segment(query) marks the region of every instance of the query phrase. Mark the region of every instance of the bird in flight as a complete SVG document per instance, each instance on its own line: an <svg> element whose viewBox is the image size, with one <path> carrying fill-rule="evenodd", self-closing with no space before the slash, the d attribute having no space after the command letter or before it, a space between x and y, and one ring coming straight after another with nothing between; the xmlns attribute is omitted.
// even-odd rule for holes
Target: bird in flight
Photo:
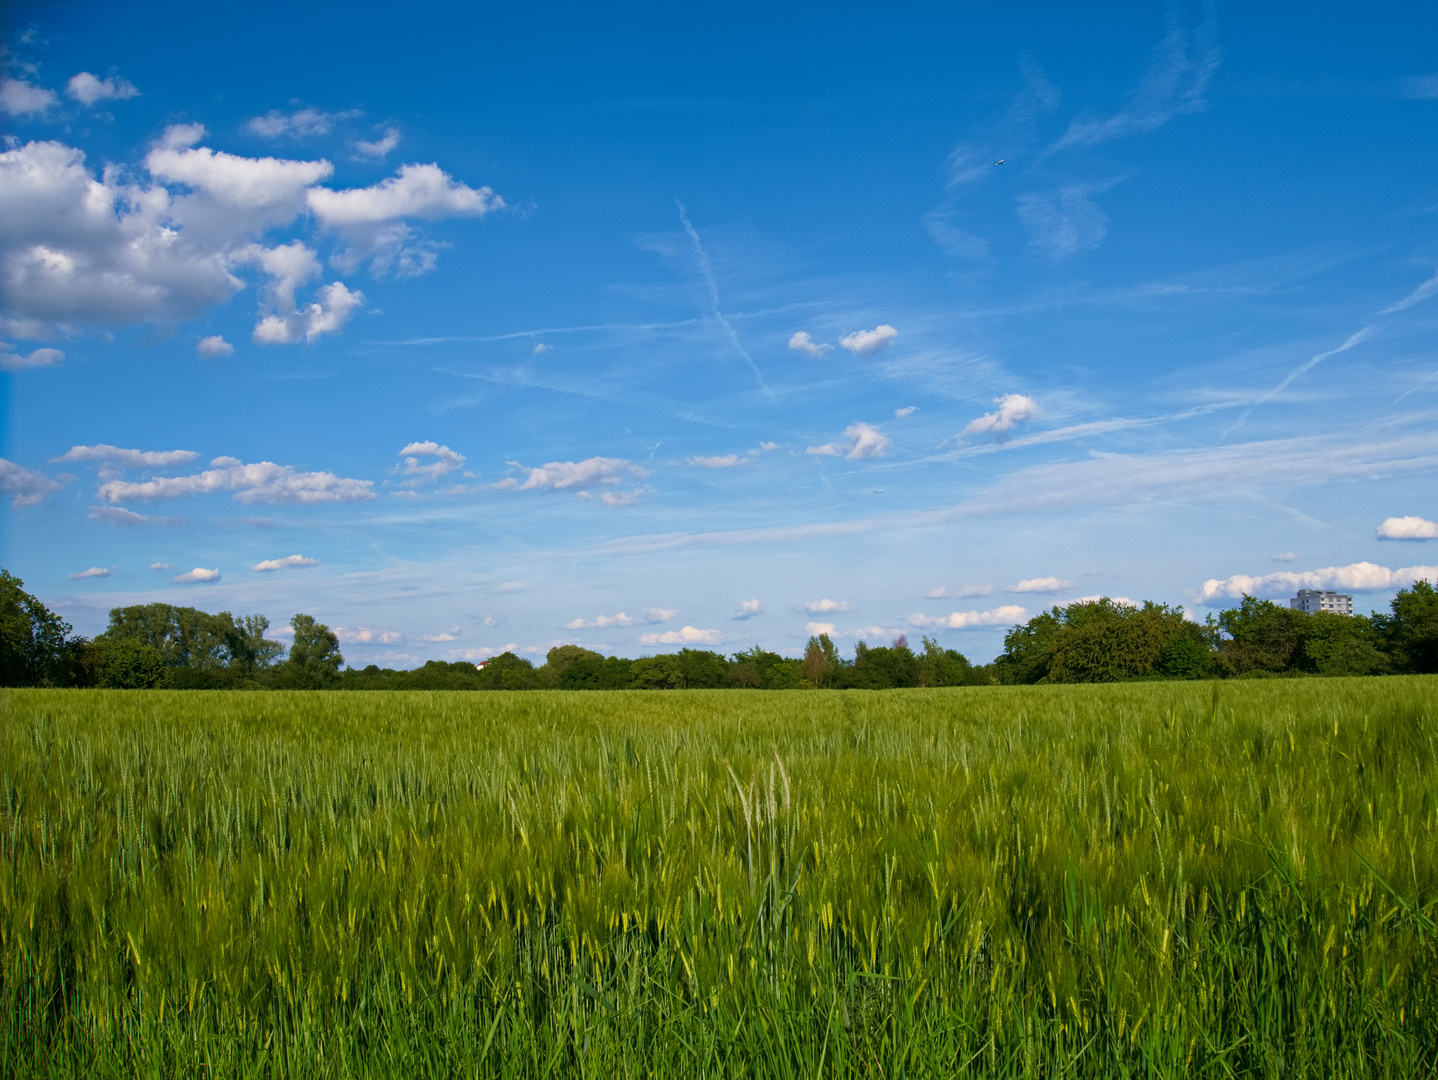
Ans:
<svg viewBox="0 0 1438 1080"><path fill-rule="evenodd" d="M1004 164L1005 159L1000 159L993 162L993 166L998 166Z"/></svg>

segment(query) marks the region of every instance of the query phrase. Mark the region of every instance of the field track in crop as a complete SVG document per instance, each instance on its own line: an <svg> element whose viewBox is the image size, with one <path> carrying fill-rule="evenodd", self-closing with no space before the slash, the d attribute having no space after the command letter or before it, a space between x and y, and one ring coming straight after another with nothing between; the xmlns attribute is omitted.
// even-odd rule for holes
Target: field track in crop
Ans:
<svg viewBox="0 0 1438 1080"><path fill-rule="evenodd" d="M0 1074L8 1076L591 1076L996 1076L1433 1076L1438 1064L1438 677L876 691L872 692L356 693L9 691L0 696Z"/></svg>

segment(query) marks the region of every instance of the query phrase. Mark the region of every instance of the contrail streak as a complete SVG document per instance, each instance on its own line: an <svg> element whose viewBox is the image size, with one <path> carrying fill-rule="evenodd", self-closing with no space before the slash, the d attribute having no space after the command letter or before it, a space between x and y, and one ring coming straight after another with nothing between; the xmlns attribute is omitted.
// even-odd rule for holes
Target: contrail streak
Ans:
<svg viewBox="0 0 1438 1080"><path fill-rule="evenodd" d="M681 201L676 200L681 221L691 241L708 286L710 295L712 316L724 329L733 347L748 363L759 385L771 402L776 402L775 396L765 382L753 358L743 346L735 330L720 309L719 294L709 258L703 248L698 234L689 220L685 206Z"/></svg>
<svg viewBox="0 0 1438 1080"><path fill-rule="evenodd" d="M1224 433L1225 437L1243 425L1252 411L1272 399L1322 361L1349 350L1371 337L1378 328L1371 324L1353 333L1339 346L1316 355L1295 369L1276 386L1261 396Z"/></svg>

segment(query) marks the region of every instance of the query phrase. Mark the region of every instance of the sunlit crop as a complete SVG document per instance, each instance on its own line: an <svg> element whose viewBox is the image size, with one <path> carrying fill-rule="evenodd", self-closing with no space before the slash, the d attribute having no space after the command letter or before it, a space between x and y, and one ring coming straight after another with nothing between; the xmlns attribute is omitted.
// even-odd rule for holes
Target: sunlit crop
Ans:
<svg viewBox="0 0 1438 1080"><path fill-rule="evenodd" d="M10 691L0 707L0 1070L4 1075L585 1076L1422 1076L1438 1068L1438 682L1417 678L855 692L380 694Z"/></svg>

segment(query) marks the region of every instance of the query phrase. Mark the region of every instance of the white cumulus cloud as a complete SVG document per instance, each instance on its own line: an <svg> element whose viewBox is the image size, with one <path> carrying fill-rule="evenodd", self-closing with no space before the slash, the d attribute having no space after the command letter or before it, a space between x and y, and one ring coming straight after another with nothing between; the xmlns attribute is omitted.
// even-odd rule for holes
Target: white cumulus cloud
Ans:
<svg viewBox="0 0 1438 1080"><path fill-rule="evenodd" d="M995 399L998 409L970 422L961 433L961 437L986 434L1002 437L1019 425L1042 417L1042 410L1033 398L1019 394L1008 394Z"/></svg>
<svg viewBox="0 0 1438 1080"><path fill-rule="evenodd" d="M217 467L190 475L156 478L144 481L110 480L99 485L97 495L107 502L153 501L221 491L233 492L235 501L244 504L262 503L311 505L316 503L362 501L374 498L373 481L342 478L330 472L304 472L270 462L244 464L235 459L221 457L213 462Z"/></svg>
<svg viewBox="0 0 1438 1080"><path fill-rule="evenodd" d="M123 100L138 96L140 92L134 85L117 75L102 79L88 72L80 72L73 76L67 83L66 89L69 96L84 106L92 106L101 100Z"/></svg>
<svg viewBox="0 0 1438 1080"><path fill-rule="evenodd" d="M1210 579L1191 594L1196 603L1207 604L1218 599L1241 599L1244 594L1261 597L1288 596L1303 588L1323 590L1351 590L1355 592L1372 592L1411 586L1416 580L1426 580L1438 583L1438 567L1418 565L1393 570L1370 562L1362 562L1301 572L1282 571L1263 575L1234 575L1225 579Z"/></svg>
<svg viewBox="0 0 1438 1080"><path fill-rule="evenodd" d="M204 358L213 359L228 357L234 353L234 347L220 335L214 335L201 338L198 342L196 347L198 355Z"/></svg>
<svg viewBox="0 0 1438 1080"><path fill-rule="evenodd" d="M403 482L405 486L414 487L433 482L452 472L462 469L465 461L464 456L444 445L431 441L411 442L398 452L405 460L397 470L408 479ZM421 463L421 458L435 459L426 463Z"/></svg>
<svg viewBox="0 0 1438 1080"><path fill-rule="evenodd" d="M434 249L416 240L412 230L402 222L405 218L436 219L460 216L480 217L505 206L504 200L488 187L473 188L456 181L435 164L401 165L397 175L370 187L344 190L316 187L309 189L309 208L324 228L337 233L348 246L331 260L342 270L350 270L369 258L373 272L384 273L393 268L401 277L423 273L434 267Z"/></svg>
<svg viewBox="0 0 1438 1080"><path fill-rule="evenodd" d="M853 353L865 356L872 355L891 345L898 335L897 331L892 325L882 324L874 329L854 332L842 337L839 342L840 346Z"/></svg>
<svg viewBox="0 0 1438 1080"><path fill-rule="evenodd" d="M907 406L895 410L893 414L895 418L901 419L905 419L912 415L918 411L918 407L914 406Z"/></svg>
<svg viewBox="0 0 1438 1080"><path fill-rule="evenodd" d="M10 496L12 507L21 508L36 505L49 495L61 489L61 484L47 476L24 468L0 457L0 496Z"/></svg>
<svg viewBox="0 0 1438 1080"><path fill-rule="evenodd" d="M1073 582L1054 576L1024 579L1011 586L1007 591L1015 593L1056 593L1066 591L1073 588Z"/></svg>
<svg viewBox="0 0 1438 1080"><path fill-rule="evenodd" d="M431 165L405 165L392 178L370 187L339 191L320 185L334 174L330 161L241 156L203 146L204 126L184 123L167 128L134 169L115 162L96 175L80 150L56 141L29 142L0 152L0 307L32 336L81 324L108 326L189 318L231 299L248 284L237 272L256 267L268 278L255 340L268 344L291 343L338 331L363 300L360 292L338 280L322 287L314 297L298 298L295 288L319 276L318 252L298 240L276 243L265 238L272 230L307 226L307 210L340 248L330 260L345 273L368 258L375 273L421 274L435 265L437 246L413 232L406 219L478 215L503 204L488 188L470 188Z"/></svg>
<svg viewBox="0 0 1438 1080"><path fill-rule="evenodd" d="M909 621L912 626L923 628L968 629L986 627L1015 625L1024 621L1028 615L1026 609L1017 605L1002 605L988 611L957 611L945 616L932 617L921 614L910 615Z"/></svg>
<svg viewBox="0 0 1438 1080"><path fill-rule="evenodd" d="M54 367L62 364L65 358L64 352L54 348L38 348L27 354L22 354L13 347L0 341L0 370L13 372L28 368Z"/></svg>
<svg viewBox="0 0 1438 1080"><path fill-rule="evenodd" d="M673 619L678 613L676 609L644 608L640 618L633 617L622 611L614 615L601 615L590 621L578 618L566 624L564 628L572 630L589 629L604 629L616 627L628 627L637 625L663 623Z"/></svg>
<svg viewBox="0 0 1438 1080"><path fill-rule="evenodd" d="M109 444L76 445L64 454L52 460L56 462L106 462L137 469L169 468L190 463L199 456L196 452L184 450L158 451L146 451L116 447Z"/></svg>
<svg viewBox="0 0 1438 1080"><path fill-rule="evenodd" d="M28 116L42 114L58 104L59 100L53 91L22 80L7 78L0 81L0 108L12 116Z"/></svg>
<svg viewBox="0 0 1438 1080"><path fill-rule="evenodd" d="M951 598L965 599L992 595L995 591L995 586L987 584L967 584L956 590L951 590L946 586L942 586L932 589L927 593L927 597L932 599Z"/></svg>
<svg viewBox="0 0 1438 1080"><path fill-rule="evenodd" d="M818 358L832 349L831 345L814 342L807 331L798 331L791 336L788 343L790 349L801 353L811 358Z"/></svg>
<svg viewBox="0 0 1438 1080"><path fill-rule="evenodd" d="M378 645L388 645L400 643L405 640L404 635L398 631L362 627L354 628L338 626L332 629L341 644Z"/></svg>
<svg viewBox="0 0 1438 1080"><path fill-rule="evenodd" d="M686 625L679 630L641 635L640 642L645 645L661 645L718 644L724 639L720 631L711 629L701 629Z"/></svg>
<svg viewBox="0 0 1438 1080"><path fill-rule="evenodd" d="M582 498L591 498L591 488L617 486L627 477L641 478L649 475L646 469L626 459L595 457L577 462L551 462L539 467L526 467L517 462L510 462L510 466L523 470L523 478L510 477L499 482L495 487L521 490L547 490L570 491ZM611 490L602 492L601 499L608 506L622 506L637 501L640 493L636 491L616 492Z"/></svg>
<svg viewBox="0 0 1438 1080"><path fill-rule="evenodd" d="M845 429L842 434L848 441L847 446L837 441L817 446L807 447L805 453L814 456L841 456L851 460L860 460L883 456L891 445L891 440L873 425L863 422L856 422Z"/></svg>
<svg viewBox="0 0 1438 1080"><path fill-rule="evenodd" d="M811 621L805 623L806 632L813 636L824 635L834 636L836 632L835 624L828 622Z"/></svg>
<svg viewBox="0 0 1438 1080"><path fill-rule="evenodd" d="M737 606L733 619L743 621L765 613L765 608L761 601L757 599L741 600Z"/></svg>
<svg viewBox="0 0 1438 1080"><path fill-rule="evenodd" d="M317 565L316 559L296 554L285 557L261 561L253 566L252 570L256 572L263 572L276 571L287 568L300 567L307 567Z"/></svg>
<svg viewBox="0 0 1438 1080"><path fill-rule="evenodd" d="M70 580L77 580L93 578L105 578L111 576L111 570L107 568L97 567L91 567L85 570L68 575Z"/></svg>
<svg viewBox="0 0 1438 1080"><path fill-rule="evenodd" d="M797 609L810 613L823 613L846 612L850 611L850 604L845 601L837 601L827 598L823 598L819 600L799 604Z"/></svg>
<svg viewBox="0 0 1438 1080"><path fill-rule="evenodd" d="M177 576L172 580L176 583L210 583L220 580L221 574L217 568L211 569L196 567L190 571Z"/></svg>
<svg viewBox="0 0 1438 1080"><path fill-rule="evenodd" d="M272 110L263 116L254 117L245 125L249 131L264 138L277 138L284 137L301 138L327 135L338 122L361 115L360 111L325 112L308 106L286 113L279 110Z"/></svg>
<svg viewBox="0 0 1438 1080"><path fill-rule="evenodd" d="M297 343L302 340L309 343L324 335L339 332L364 300L362 292L348 289L342 282L337 281L320 288L318 300L290 311L265 316L255 327L251 337L256 343L265 345Z"/></svg>
<svg viewBox="0 0 1438 1080"><path fill-rule="evenodd" d="M1380 539L1397 540L1425 540L1438 538L1438 523L1416 516L1404 516L1402 517L1390 517L1384 520L1377 529L1377 535Z"/></svg>

